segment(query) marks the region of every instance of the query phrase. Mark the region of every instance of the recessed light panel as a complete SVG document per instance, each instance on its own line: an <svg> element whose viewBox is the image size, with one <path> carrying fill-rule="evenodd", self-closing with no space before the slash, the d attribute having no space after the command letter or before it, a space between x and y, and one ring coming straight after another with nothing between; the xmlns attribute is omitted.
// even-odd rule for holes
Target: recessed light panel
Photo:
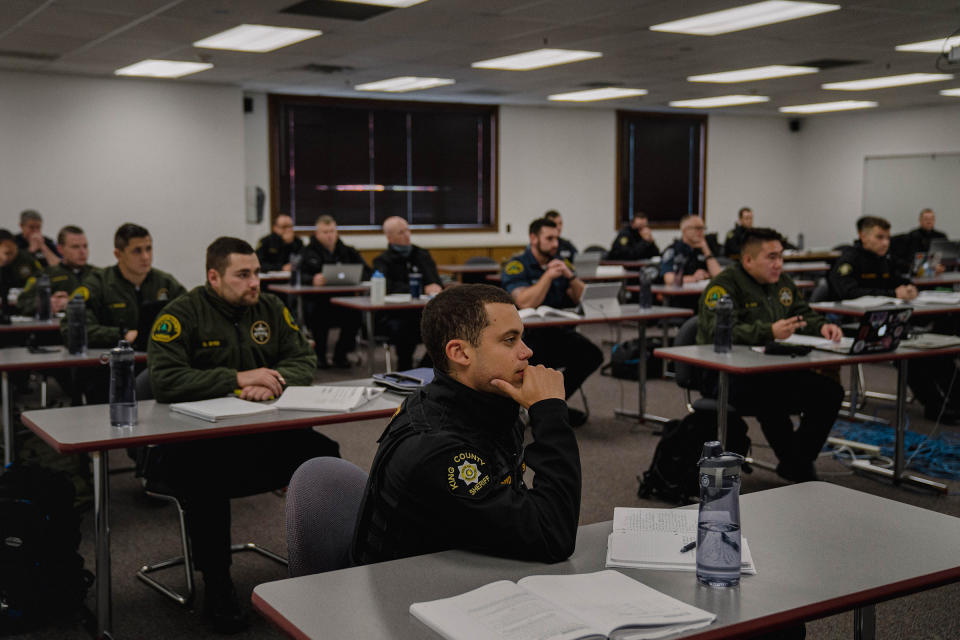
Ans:
<svg viewBox="0 0 960 640"><path fill-rule="evenodd" d="M177 78L212 68L214 64L206 63L149 59L115 70L114 74L122 76L134 76L164 78Z"/></svg>
<svg viewBox="0 0 960 640"><path fill-rule="evenodd" d="M601 57L603 53L597 52L560 49L553 49L545 48L503 57L475 62L470 66L477 68L522 71L575 62Z"/></svg>
<svg viewBox="0 0 960 640"><path fill-rule="evenodd" d="M584 102L606 100L646 95L648 92L642 89L633 89L613 87L608 87L557 94L549 95L548 100L559 101Z"/></svg>
<svg viewBox="0 0 960 640"><path fill-rule="evenodd" d="M949 74L913 73L908 74L871 78L853 81L827 83L822 85L822 89L856 91L871 90L949 80L954 77Z"/></svg>
<svg viewBox="0 0 960 640"><path fill-rule="evenodd" d="M673 101L668 103L671 107L694 108L705 108L735 106L740 105L767 102L770 98L766 96L736 95L726 95L707 98Z"/></svg>
<svg viewBox="0 0 960 640"><path fill-rule="evenodd" d="M400 8L404 8L424 2L425 0L337 0L335 1L359 4L364 4Z"/></svg>
<svg viewBox="0 0 960 640"><path fill-rule="evenodd" d="M733 32L833 11L841 9L840 5L809 2L799 2L783 0L770 0L651 26L649 30L694 35L709 36Z"/></svg>
<svg viewBox="0 0 960 640"><path fill-rule="evenodd" d="M930 53L941 53L954 47L960 46L960 36L950 37L902 45L895 47L896 51Z"/></svg>
<svg viewBox="0 0 960 640"><path fill-rule="evenodd" d="M755 81L759 80L816 73L820 70L815 67L776 65L765 66L718 73L691 76L686 79L692 82L733 83Z"/></svg>
<svg viewBox="0 0 960 640"><path fill-rule="evenodd" d="M402 77L397 77L353 86L355 90L363 91L402 92L421 90L453 84L455 81L451 79L417 77L406 76Z"/></svg>
<svg viewBox="0 0 960 640"><path fill-rule="evenodd" d="M271 51L321 35L322 32L318 30L247 24L243 24L206 38L197 41L192 44L196 47L262 53Z"/></svg>
<svg viewBox="0 0 960 640"><path fill-rule="evenodd" d="M877 106L877 102L867 101L846 100L848 101L841 101L779 107L779 111L784 113L807 114L811 114L838 111L872 108Z"/></svg>
<svg viewBox="0 0 960 640"><path fill-rule="evenodd" d="M940 90L940 95L952 97L960 97L960 88L956 88L954 89Z"/></svg>

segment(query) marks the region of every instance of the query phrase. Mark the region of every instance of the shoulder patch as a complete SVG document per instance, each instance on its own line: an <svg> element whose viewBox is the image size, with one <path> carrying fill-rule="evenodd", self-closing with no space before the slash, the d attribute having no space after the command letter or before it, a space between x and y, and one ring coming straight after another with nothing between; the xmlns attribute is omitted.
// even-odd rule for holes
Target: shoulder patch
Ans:
<svg viewBox="0 0 960 640"><path fill-rule="evenodd" d="M258 320L251 325L250 332L251 339L256 343L260 345L264 345L270 340L271 334L271 330L269 325L266 321Z"/></svg>
<svg viewBox="0 0 960 640"><path fill-rule="evenodd" d="M518 275L524 271L524 267L523 263L518 260L512 260L506 264L504 268L504 272L508 275Z"/></svg>
<svg viewBox="0 0 960 640"><path fill-rule="evenodd" d="M164 313L158 317L153 326L151 333L152 341L164 343L173 341L181 335L182 328L178 319L170 313Z"/></svg>
<svg viewBox="0 0 960 640"><path fill-rule="evenodd" d="M629 239L625 236L621 236L619 243L621 246L625 246L629 243Z"/></svg>
<svg viewBox="0 0 960 640"><path fill-rule="evenodd" d="M491 487L491 477L487 470L486 462L476 453L465 451L453 455L443 472L447 484L451 492L458 497L467 498L478 498L484 495Z"/></svg>
<svg viewBox="0 0 960 640"><path fill-rule="evenodd" d="M30 290L35 284L36 282L36 277L32 276L28 278L24 286L23 290L26 291Z"/></svg>
<svg viewBox="0 0 960 640"><path fill-rule="evenodd" d="M704 299L704 303L708 308L713 309L722 296L728 295L728 293L721 285L714 285L707 290Z"/></svg>
<svg viewBox="0 0 960 640"><path fill-rule="evenodd" d="M846 276L852 273L853 269L852 265L848 263L842 263L838 268L838 273L842 276Z"/></svg>
<svg viewBox="0 0 960 640"><path fill-rule="evenodd" d="M781 304L786 307L790 307L793 303L794 298L791 289L788 287L782 287L778 293L778 298Z"/></svg>
<svg viewBox="0 0 960 640"><path fill-rule="evenodd" d="M79 294L80 294L86 302L89 299L90 295L89 289L85 286L80 286L72 292L70 296L72 298Z"/></svg>
<svg viewBox="0 0 960 640"><path fill-rule="evenodd" d="M283 317L288 326L299 333L300 329L288 308L284 305L283 312Z"/></svg>
<svg viewBox="0 0 960 640"><path fill-rule="evenodd" d="M567 267L569 269L574 269L573 263L567 258L563 258L563 262Z"/></svg>

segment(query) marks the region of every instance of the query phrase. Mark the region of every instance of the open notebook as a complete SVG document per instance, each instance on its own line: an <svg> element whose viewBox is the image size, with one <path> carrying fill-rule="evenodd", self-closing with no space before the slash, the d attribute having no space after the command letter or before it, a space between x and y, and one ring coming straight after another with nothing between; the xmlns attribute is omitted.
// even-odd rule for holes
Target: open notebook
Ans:
<svg viewBox="0 0 960 640"><path fill-rule="evenodd" d="M338 386L325 385L321 386L291 386L286 388L281 396L273 406L278 409L289 410L335 412L350 412L362 406L383 393L381 388L357 386Z"/></svg>

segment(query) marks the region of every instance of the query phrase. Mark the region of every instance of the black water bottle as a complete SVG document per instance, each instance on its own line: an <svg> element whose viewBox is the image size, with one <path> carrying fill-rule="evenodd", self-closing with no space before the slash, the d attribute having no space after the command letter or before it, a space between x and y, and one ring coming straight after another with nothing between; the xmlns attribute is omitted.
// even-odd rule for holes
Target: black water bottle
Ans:
<svg viewBox="0 0 960 640"><path fill-rule="evenodd" d="M652 305L652 293L651 289L652 283L652 278L650 272L644 268L639 269L639 283L638 304L640 309L649 309Z"/></svg>
<svg viewBox="0 0 960 640"><path fill-rule="evenodd" d="M51 317L51 280L47 274L41 274L36 281L37 290L36 291L36 319L40 321L48 321Z"/></svg>
<svg viewBox="0 0 960 640"><path fill-rule="evenodd" d="M673 286L678 287L682 287L683 281L684 270L686 259L683 255L676 255L674 261L674 279Z"/></svg>
<svg viewBox="0 0 960 640"><path fill-rule="evenodd" d="M82 294L78 293L69 301L66 308L67 326L67 346L70 354L85 354L87 347L87 336L85 320L85 302Z"/></svg>
<svg viewBox="0 0 960 640"><path fill-rule="evenodd" d="M111 425L117 427L130 427L137 425L137 407L135 393L135 354L133 349L126 340L120 340L117 346L109 353L110 381L109 397Z"/></svg>
<svg viewBox="0 0 960 640"><path fill-rule="evenodd" d="M717 302L715 311L716 315L715 338L714 351L717 353L726 353L731 351L732 347L733 307L732 299L727 295L723 295Z"/></svg>

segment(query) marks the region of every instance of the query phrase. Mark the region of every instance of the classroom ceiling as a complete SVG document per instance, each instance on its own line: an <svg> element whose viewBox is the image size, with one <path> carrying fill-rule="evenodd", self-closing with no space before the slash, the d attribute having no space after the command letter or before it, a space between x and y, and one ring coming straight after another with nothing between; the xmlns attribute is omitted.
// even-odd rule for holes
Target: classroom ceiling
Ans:
<svg viewBox="0 0 960 640"><path fill-rule="evenodd" d="M228 84L263 92L545 106L549 94L605 86L647 89L647 96L583 104L587 107L669 110L668 101L731 94L769 95L770 102L712 110L732 114L776 114L779 106L852 99L874 100L881 110L958 103L960 98L939 96L939 90L960 87L960 63L943 69L956 77L944 82L860 92L822 90L822 83L917 72L936 73L935 55L894 51L896 45L947 37L960 27L960 0L836 0L842 10L728 34L706 37L649 31L649 25L747 4L749 0L429 0L405 9L388 9L324 0L3 0L0 4L0 69L112 77L114 70L147 58L212 62L214 67L175 82ZM324 35L265 54L194 48L190 43L243 23L321 29ZM601 51L601 58L525 72L473 69L471 62L544 47ZM688 83L686 76L773 64L821 66L817 74L734 84ZM428 76L454 79L456 84L401 95L354 91L354 85L396 76ZM287 8L341 14L338 18L283 11ZM368 15L363 19L341 17L345 10Z"/></svg>

